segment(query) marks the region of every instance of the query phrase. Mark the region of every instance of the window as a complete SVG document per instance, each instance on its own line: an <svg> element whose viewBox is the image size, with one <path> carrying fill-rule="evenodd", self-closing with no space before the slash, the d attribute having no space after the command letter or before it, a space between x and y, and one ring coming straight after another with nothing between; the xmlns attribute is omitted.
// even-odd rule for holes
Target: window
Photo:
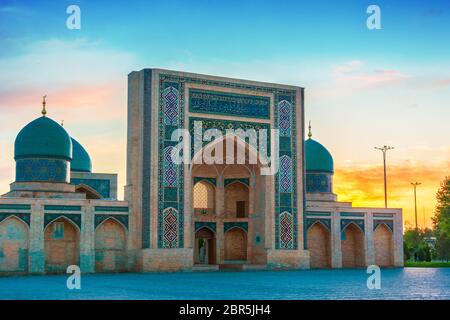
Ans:
<svg viewBox="0 0 450 320"><path fill-rule="evenodd" d="M53 225L53 238L56 239L64 239L64 222L55 222Z"/></svg>
<svg viewBox="0 0 450 320"><path fill-rule="evenodd" d="M211 184L207 182L202 181L195 184L193 192L193 203L195 212L205 213L214 213L215 201L215 192L214 188Z"/></svg>
<svg viewBox="0 0 450 320"><path fill-rule="evenodd" d="M245 218L246 216L246 212L245 210L246 206L246 202L244 201L237 201L236 204L236 217L239 218Z"/></svg>

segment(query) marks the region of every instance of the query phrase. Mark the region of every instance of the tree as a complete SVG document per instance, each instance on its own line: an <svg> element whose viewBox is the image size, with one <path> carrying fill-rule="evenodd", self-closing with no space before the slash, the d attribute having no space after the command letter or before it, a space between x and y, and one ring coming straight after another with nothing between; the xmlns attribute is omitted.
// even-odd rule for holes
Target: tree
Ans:
<svg viewBox="0 0 450 320"><path fill-rule="evenodd" d="M449 261L450 259L450 176L447 176L442 182L439 190L436 195L437 204L435 210L435 216L432 218L435 230L436 238L436 252L439 259Z"/></svg>
<svg viewBox="0 0 450 320"><path fill-rule="evenodd" d="M421 229L414 229L416 228L406 230L403 237L404 239L404 256L405 260L424 261L432 261L434 251L425 239L434 236L433 230L427 228Z"/></svg>

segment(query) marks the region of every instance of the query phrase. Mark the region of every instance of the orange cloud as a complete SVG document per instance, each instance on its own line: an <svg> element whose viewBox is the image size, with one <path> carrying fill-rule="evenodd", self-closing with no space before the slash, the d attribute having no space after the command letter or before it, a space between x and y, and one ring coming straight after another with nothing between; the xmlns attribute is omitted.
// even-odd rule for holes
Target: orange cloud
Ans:
<svg viewBox="0 0 450 320"><path fill-rule="evenodd" d="M387 171L388 207L403 208L403 218L405 226L413 226L415 221L414 214L414 203L413 188L410 183L417 181L423 183L417 189L418 226L431 226L430 218L433 214L435 203L435 195L439 187L441 180L448 174L450 167L450 162L446 161L435 164L409 161L405 161L399 164L389 165ZM384 207L383 165L363 164L342 167L336 170L334 180L334 192L338 194L340 201L352 201L354 206L375 207Z"/></svg>

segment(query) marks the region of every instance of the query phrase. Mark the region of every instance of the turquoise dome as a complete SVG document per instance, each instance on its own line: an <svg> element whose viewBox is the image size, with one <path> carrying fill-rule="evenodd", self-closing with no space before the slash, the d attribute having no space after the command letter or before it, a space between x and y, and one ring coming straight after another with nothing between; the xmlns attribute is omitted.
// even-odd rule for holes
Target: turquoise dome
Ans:
<svg viewBox="0 0 450 320"><path fill-rule="evenodd" d="M323 145L316 141L311 138L305 141L305 153L306 171L310 171L323 172L334 173L334 168L333 159L330 153Z"/></svg>
<svg viewBox="0 0 450 320"><path fill-rule="evenodd" d="M48 117L43 116L31 122L22 129L16 137L14 155L15 160L30 158L42 158L61 159L70 161L72 158L72 144L70 136L62 126Z"/></svg>
<svg viewBox="0 0 450 320"><path fill-rule="evenodd" d="M92 168L92 164L91 159L89 155L82 145L76 140L72 138L72 145L73 149L71 165L71 171L80 172L91 172Z"/></svg>

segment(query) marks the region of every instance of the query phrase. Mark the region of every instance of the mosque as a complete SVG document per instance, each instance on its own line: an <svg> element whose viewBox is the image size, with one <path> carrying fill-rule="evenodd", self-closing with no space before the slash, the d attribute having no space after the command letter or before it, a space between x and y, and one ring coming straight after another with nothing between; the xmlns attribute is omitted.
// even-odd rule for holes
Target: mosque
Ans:
<svg viewBox="0 0 450 320"><path fill-rule="evenodd" d="M128 74L127 173L123 202L117 199L117 174L93 173L91 159L84 147L59 124L48 116L44 97L41 116L28 124L18 133L14 146L16 173L9 192L0 197L0 274L37 274L65 272L69 265L78 265L83 273L237 269L241 270L266 269L349 268L377 265L385 267L403 266L402 209L353 207L350 202L339 202L333 191L334 160L327 149L312 138L311 126L305 141L304 88L286 85L242 80L159 69L144 69ZM178 163L173 158L179 145L189 141L189 136L195 139L180 154L189 161ZM228 152L220 152L225 144L226 151L244 150L241 159L228 159ZM179 128L191 135L173 138ZM238 133L257 132L256 140ZM206 153L221 161L203 161ZM196 134L200 122L200 139ZM264 145L264 136L269 143Z"/></svg>

